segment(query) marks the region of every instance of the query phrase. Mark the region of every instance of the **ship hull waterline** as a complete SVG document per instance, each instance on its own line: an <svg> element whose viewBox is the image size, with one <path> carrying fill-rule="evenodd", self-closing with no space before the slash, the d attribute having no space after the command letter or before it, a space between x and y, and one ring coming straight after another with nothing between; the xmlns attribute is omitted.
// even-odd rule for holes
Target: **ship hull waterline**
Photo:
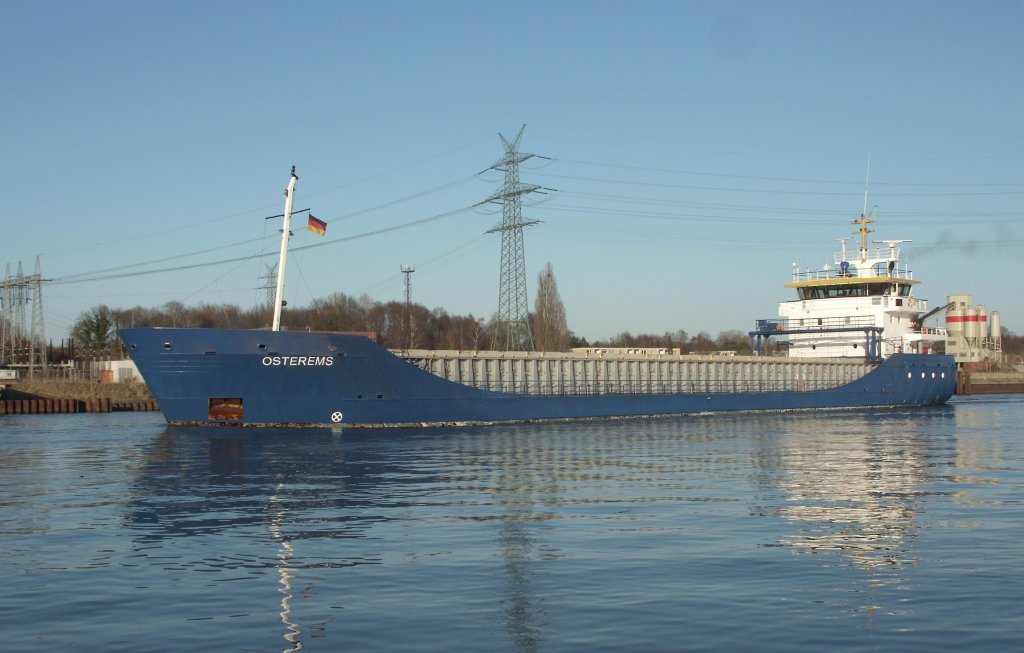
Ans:
<svg viewBox="0 0 1024 653"><path fill-rule="evenodd" d="M854 381L824 390L567 394L528 395L479 389L443 379L411 364L364 336L322 332L286 331L278 332L224 329L122 328L121 337L168 423L184 425L363 427L439 426L650 417L710 413L910 407L942 405L955 393L955 363L951 357L932 354L896 354ZM228 409L219 413L214 404L221 401Z"/></svg>

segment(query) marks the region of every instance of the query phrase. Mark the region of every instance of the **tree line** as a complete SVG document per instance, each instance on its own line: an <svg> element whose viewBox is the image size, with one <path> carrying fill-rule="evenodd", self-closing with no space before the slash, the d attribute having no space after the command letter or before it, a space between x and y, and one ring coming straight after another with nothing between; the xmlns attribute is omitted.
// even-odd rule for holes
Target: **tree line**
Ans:
<svg viewBox="0 0 1024 653"><path fill-rule="evenodd" d="M497 326L495 315L487 319L473 315L454 315L442 308L431 309L418 303L394 301L380 302L366 295L355 297L338 292L314 300L308 306L285 309L282 326L291 330L336 331L371 333L381 345L391 349L491 350ZM247 309L231 304L200 304L192 307L172 301L155 308L148 307L116 308L100 305L82 313L74 323L70 334L78 350L98 354L111 354L118 348L117 331L121 326L258 329L270 327L271 309L263 305ZM549 263L539 275L534 311L529 316L536 349L563 352L572 346L586 346L586 341L575 336L568 328L564 306L558 291L553 269Z"/></svg>
<svg viewBox="0 0 1024 653"><path fill-rule="evenodd" d="M391 349L425 349L490 350L497 322L493 314L488 320L472 315L452 315L442 308L430 309L420 304L394 301L379 302L365 295L354 297L334 292L327 297L315 300L307 307L286 310L284 322L290 330L337 331L373 333L380 344ZM70 334L78 350L106 352L117 345L117 330L123 326L254 329L269 328L270 316L266 307L244 309L232 304L204 304L186 306L178 302L169 302L156 308L137 306L125 309L100 305L82 313L73 324ZM661 334L622 332L611 337L590 342L567 328L561 329L548 322L552 315L543 309L529 314L538 351L566 351L573 347L615 347L680 349L684 353L705 353L722 350L750 353L748 334L737 330L721 332L715 339L704 331L692 336L681 330Z"/></svg>
<svg viewBox="0 0 1024 653"><path fill-rule="evenodd" d="M315 299L307 306L285 309L283 322L290 330L341 331L372 333L380 344L391 349L492 350L497 326L495 314L486 319L478 316L452 314L442 308L431 309L420 304L395 301L380 302L366 295L356 297L337 292L326 297ZM269 328L271 312L265 305L247 309L231 304L202 304L191 306L173 301L156 307L111 308L104 304L83 312L74 323L70 334L81 357L117 356L121 353L116 331L123 326L254 329ZM538 275L534 309L529 316L535 349L542 351L567 351L573 347L637 347L677 349L683 352L704 353L721 350L750 353L750 344L746 333L727 330L714 339L705 331L691 337L683 330L658 334L622 332L610 338L590 342L571 331L550 262Z"/></svg>
<svg viewBox="0 0 1024 653"><path fill-rule="evenodd" d="M493 348L497 326L495 314L488 319L473 315L454 315L441 308L430 309L420 304L395 301L382 302L365 295L355 297L338 292L314 300L307 307L287 308L282 323L292 330L337 331L372 333L380 344L390 349L488 350ZM137 306L125 309L100 305L82 313L73 325L70 334L79 358L116 357L122 354L117 336L117 329L129 326L254 329L269 328L271 311L266 305L245 309L233 304L200 304L192 307L173 301L156 308ZM683 329L660 334L621 332L609 338L590 342L570 330L552 266L549 262L538 276L534 307L528 318L537 351L567 351L573 347L621 347L677 350L681 353L706 353L728 351L743 355L752 353L748 333L737 330L722 331L715 339L705 330L691 336ZM1011 362L1024 362L1024 336L1018 336L1004 327L1002 331L1003 352Z"/></svg>

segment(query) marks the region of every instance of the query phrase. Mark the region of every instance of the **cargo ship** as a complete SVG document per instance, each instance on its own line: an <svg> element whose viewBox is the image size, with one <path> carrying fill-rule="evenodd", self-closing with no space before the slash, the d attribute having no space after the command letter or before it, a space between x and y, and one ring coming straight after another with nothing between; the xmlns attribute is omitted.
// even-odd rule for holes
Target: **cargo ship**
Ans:
<svg viewBox="0 0 1024 653"><path fill-rule="evenodd" d="M924 320L933 313L913 292L917 282L900 258L902 241L882 241L885 247L871 249L867 243L869 217L859 218L861 245L852 257L843 249L829 265L802 271L794 267L792 280L785 285L796 290L798 298L780 303L778 318L757 320L751 337L752 356L690 355L667 350L590 349L565 352L389 350L377 343L371 334L282 330L280 323L291 208L296 179L294 169L287 189L274 314L270 330L139 327L120 329L121 338L168 422L183 425L378 427L476 425L542 421L631 418L743 411L781 411L933 406L945 403L956 390L956 366L952 357L932 352L942 332L924 327Z"/></svg>

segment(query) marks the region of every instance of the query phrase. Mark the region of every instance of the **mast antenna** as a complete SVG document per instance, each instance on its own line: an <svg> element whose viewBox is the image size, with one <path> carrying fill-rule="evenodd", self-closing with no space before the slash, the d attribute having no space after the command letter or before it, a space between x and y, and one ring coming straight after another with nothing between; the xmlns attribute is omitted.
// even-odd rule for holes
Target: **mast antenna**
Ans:
<svg viewBox="0 0 1024 653"><path fill-rule="evenodd" d="M404 351L406 354L413 348L413 337L411 313L412 283L411 276L415 271L415 266L402 264L400 270L405 276L405 329L406 347Z"/></svg>
<svg viewBox="0 0 1024 653"><path fill-rule="evenodd" d="M868 152L867 169L865 178L864 195L862 215L866 215L867 211L868 193L869 179L870 175L871 155L870 149Z"/></svg>
<svg viewBox="0 0 1024 653"><path fill-rule="evenodd" d="M294 190L298 179L295 166L292 166L290 182L285 190L285 209L283 218L282 233L279 260L277 268L277 278L272 326L272 331L280 331L281 314L284 302L283 297L287 256L293 201Z"/></svg>

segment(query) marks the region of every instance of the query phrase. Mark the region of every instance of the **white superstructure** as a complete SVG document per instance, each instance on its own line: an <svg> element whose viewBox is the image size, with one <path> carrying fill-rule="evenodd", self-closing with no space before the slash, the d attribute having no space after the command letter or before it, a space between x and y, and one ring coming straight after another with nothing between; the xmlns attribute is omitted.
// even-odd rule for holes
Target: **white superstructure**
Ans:
<svg viewBox="0 0 1024 653"><path fill-rule="evenodd" d="M800 269L794 265L792 281L785 286L796 289L799 298L779 303L779 314L782 320L778 330L788 332L790 357L885 357L898 352L930 353L935 344L945 340L945 328L924 328L923 321L936 311L928 312L927 302L914 296L913 289L919 282L914 279L908 265L900 260L902 240L873 241L878 246L869 249L867 235L873 231L866 227L874 220L863 215L852 223L859 226L860 248L850 257L847 252L844 238L842 250L834 255L834 261L817 269Z"/></svg>

